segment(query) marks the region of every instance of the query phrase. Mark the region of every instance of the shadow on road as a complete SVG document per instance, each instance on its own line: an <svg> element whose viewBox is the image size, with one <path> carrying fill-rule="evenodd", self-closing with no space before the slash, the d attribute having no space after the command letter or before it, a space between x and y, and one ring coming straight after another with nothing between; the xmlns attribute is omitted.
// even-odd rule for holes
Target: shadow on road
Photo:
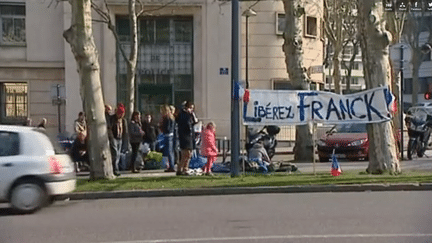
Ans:
<svg viewBox="0 0 432 243"><path fill-rule="evenodd" d="M0 217L7 216L22 215L11 207L7 207L9 206L7 205L3 207L0 207Z"/></svg>

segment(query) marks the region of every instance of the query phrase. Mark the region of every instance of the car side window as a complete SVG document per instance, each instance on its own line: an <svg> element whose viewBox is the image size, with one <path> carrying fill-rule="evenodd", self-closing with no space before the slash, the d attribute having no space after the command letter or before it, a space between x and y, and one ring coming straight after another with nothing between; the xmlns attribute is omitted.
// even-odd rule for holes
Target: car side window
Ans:
<svg viewBox="0 0 432 243"><path fill-rule="evenodd" d="M11 132L0 131L0 156L11 156L18 155L19 153L19 137L17 133Z"/></svg>

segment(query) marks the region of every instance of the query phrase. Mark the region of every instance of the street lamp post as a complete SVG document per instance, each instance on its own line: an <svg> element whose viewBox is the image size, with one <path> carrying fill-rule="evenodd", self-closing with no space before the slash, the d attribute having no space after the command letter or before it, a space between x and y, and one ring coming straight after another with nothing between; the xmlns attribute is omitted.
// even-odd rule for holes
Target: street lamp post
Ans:
<svg viewBox="0 0 432 243"><path fill-rule="evenodd" d="M239 175L239 165L240 143L240 107L238 95L236 90L236 86L239 81L239 27L239 0L232 0L232 40L231 47L232 57L231 86L231 176L235 177Z"/></svg>
<svg viewBox="0 0 432 243"><path fill-rule="evenodd" d="M249 17L253 17L257 15L255 11L250 8L246 9L241 15L246 17L245 32L245 85L246 83L245 88L249 90L249 71L248 73L249 67L249 21ZM247 143L249 134L249 129L247 125L245 128L245 143L246 141ZM244 164L243 166L243 170L245 170Z"/></svg>
<svg viewBox="0 0 432 243"><path fill-rule="evenodd" d="M404 60L404 47L401 43L400 50L400 96L399 94L400 100L400 125L401 133L400 142L401 160L404 160L404 134L404 118L403 120L404 108L403 98L404 92L403 94L404 84L404 77L403 72L404 66L403 68Z"/></svg>
<svg viewBox="0 0 432 243"><path fill-rule="evenodd" d="M248 52L249 47L248 42L249 44L249 17L253 17L257 15L257 14L255 11L250 8L249 8L243 12L242 15L246 17L245 36L245 77L246 89L249 89L249 78L248 71L249 65L248 56L249 50Z"/></svg>

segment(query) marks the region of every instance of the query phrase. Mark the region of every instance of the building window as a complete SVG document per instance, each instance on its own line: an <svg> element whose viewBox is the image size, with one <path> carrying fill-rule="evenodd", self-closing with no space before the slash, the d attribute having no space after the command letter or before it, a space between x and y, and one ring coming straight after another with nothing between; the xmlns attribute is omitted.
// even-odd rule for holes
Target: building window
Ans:
<svg viewBox="0 0 432 243"><path fill-rule="evenodd" d="M140 42L139 44L136 81L138 109L155 114L159 114L159 106L167 103L170 104L179 105L185 100L193 100L194 77L193 72L193 17L185 17L176 16L174 17L146 17L140 18L138 22L139 38ZM127 93L126 86L127 67L125 61L120 54L120 52L117 52L117 100L121 102L125 102ZM125 16L117 16L117 32L120 36L122 41L130 39L129 34L129 19ZM122 45L128 52L130 49L130 44L124 41Z"/></svg>
<svg viewBox="0 0 432 243"><path fill-rule="evenodd" d="M0 22L1 30L0 28L2 38L1 39L0 44L25 44L26 40L25 31L25 4L0 4Z"/></svg>
<svg viewBox="0 0 432 243"><path fill-rule="evenodd" d="M283 35L283 33L285 29L285 14L283 13L276 13L276 34L279 35Z"/></svg>
<svg viewBox="0 0 432 243"><path fill-rule="evenodd" d="M404 87L403 91L405 91L402 93L407 94L412 94L412 78L408 79L404 79Z"/></svg>
<svg viewBox="0 0 432 243"><path fill-rule="evenodd" d="M430 52L428 53L423 55L423 57L422 61L424 62L431 61L432 53L432 52Z"/></svg>
<svg viewBox="0 0 432 243"><path fill-rule="evenodd" d="M183 20L178 20L174 22L175 36L175 41L178 42L190 43L192 42L193 34L192 32L193 28L193 24L191 21Z"/></svg>
<svg viewBox="0 0 432 243"><path fill-rule="evenodd" d="M308 37L317 37L318 29L317 18L315 17L310 16L306 16L305 27L305 36Z"/></svg>
<svg viewBox="0 0 432 243"><path fill-rule="evenodd" d="M1 104L2 115L2 119L8 119L23 118L28 116L28 100L27 83L2 83L1 86L2 90L1 97L2 106Z"/></svg>
<svg viewBox="0 0 432 243"><path fill-rule="evenodd" d="M293 90L295 89L290 81L286 79L273 79L273 90Z"/></svg>

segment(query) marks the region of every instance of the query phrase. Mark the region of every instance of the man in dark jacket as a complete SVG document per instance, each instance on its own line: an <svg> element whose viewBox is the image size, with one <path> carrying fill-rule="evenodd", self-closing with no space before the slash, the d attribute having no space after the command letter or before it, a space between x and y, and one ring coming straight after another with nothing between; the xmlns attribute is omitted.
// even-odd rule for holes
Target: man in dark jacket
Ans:
<svg viewBox="0 0 432 243"><path fill-rule="evenodd" d="M188 101L178 115L176 121L178 125L178 131L179 141L181 152L181 156L179 164L177 168L177 175L187 175L190 160L192 155L192 151L194 148L194 132L193 127L198 121L195 115L194 110L194 105L192 102Z"/></svg>
<svg viewBox="0 0 432 243"><path fill-rule="evenodd" d="M127 142L127 136L128 130L126 120L124 119L125 113L125 108L123 104L119 103L119 104L114 115L110 117L110 122L108 128L108 133L110 141L111 152L112 156L112 160L114 175L119 176L119 168L120 154L123 146L123 142Z"/></svg>
<svg viewBox="0 0 432 243"><path fill-rule="evenodd" d="M151 114L146 114L145 118L143 120L142 125L142 129L144 132L144 143L146 143L148 144L151 151L155 151L156 137L157 139L158 132L156 127L154 123L153 125L153 122Z"/></svg>

